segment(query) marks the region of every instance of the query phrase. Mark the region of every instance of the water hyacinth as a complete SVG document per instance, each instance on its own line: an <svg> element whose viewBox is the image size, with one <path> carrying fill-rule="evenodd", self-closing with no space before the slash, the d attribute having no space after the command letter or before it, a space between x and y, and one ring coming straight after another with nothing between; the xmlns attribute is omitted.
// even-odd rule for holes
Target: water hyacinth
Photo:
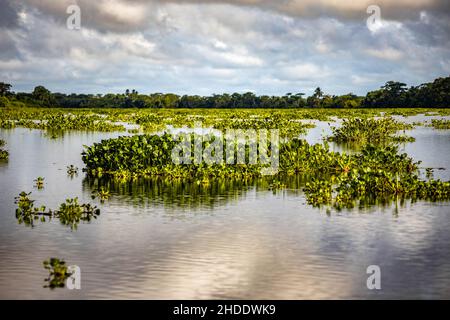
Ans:
<svg viewBox="0 0 450 320"><path fill-rule="evenodd" d="M0 139L0 160L8 160L9 156L9 155L8 151L2 149L6 144L6 142L4 140Z"/></svg>
<svg viewBox="0 0 450 320"><path fill-rule="evenodd" d="M397 132L401 130L405 131L413 128L412 125L400 122L388 117L389 118L373 119L365 119L357 118L344 120L341 127L333 128L333 135L327 140L342 143L357 143L361 144L370 143L409 142L413 142L414 138L404 135L397 135Z"/></svg>
<svg viewBox="0 0 450 320"><path fill-rule="evenodd" d="M311 145L300 139L294 139L280 143L279 170L270 189L274 190L285 186L281 179L285 176L303 175L307 174L314 177L304 188L308 203L315 206L331 205L337 208L351 208L358 202L374 203L369 199L383 199L399 197L404 199L438 201L450 200L449 182L433 181L423 181L418 178L420 162L415 162L406 154L400 154L397 147L392 145L383 146L376 144L366 144L360 152L349 154L330 151L327 143ZM224 164L220 165L192 164L176 165L172 163L171 151L176 142L170 135L156 136L147 135L106 140L87 148L83 155L88 174L95 177L110 176L120 181L128 181L140 178L160 176L167 179L189 181L194 181L199 185L206 186L216 179L224 178L233 179L252 179L260 177L261 165L232 165Z"/></svg>
<svg viewBox="0 0 450 320"><path fill-rule="evenodd" d="M44 182L45 178L41 177L39 177L34 180L35 184L35 187L38 189L43 189L44 187Z"/></svg>
<svg viewBox="0 0 450 320"><path fill-rule="evenodd" d="M58 288L64 288L66 280L71 276L71 272L70 274L68 268L65 261L61 259L57 258L50 258L50 259L43 261L43 266L49 273L48 277L44 280L46 283L43 288L49 288L52 290Z"/></svg>
<svg viewBox="0 0 450 320"><path fill-rule="evenodd" d="M450 129L450 120L438 119L433 119L432 118L431 123L429 126L434 128L435 129L443 130Z"/></svg>
<svg viewBox="0 0 450 320"><path fill-rule="evenodd" d="M59 219L61 224L68 226L72 229L76 229L78 224L82 221L88 222L95 218L100 214L100 210L96 207L89 204L79 204L77 198L71 199L66 199L66 201L60 205L59 210L47 210L45 206L35 207L34 204L35 200L30 199L31 192L27 193L23 191L15 198L15 202L18 206L16 210L16 217L20 225L23 223L27 226L34 227L35 222L45 222L54 218Z"/></svg>

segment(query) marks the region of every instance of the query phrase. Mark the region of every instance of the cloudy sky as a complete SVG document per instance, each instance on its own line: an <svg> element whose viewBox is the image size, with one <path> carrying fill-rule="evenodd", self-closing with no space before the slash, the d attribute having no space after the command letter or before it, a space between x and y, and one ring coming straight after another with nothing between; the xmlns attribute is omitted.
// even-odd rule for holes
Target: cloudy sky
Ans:
<svg viewBox="0 0 450 320"><path fill-rule="evenodd" d="M362 94L377 88L389 80L398 80L414 86L450 74L450 0L354 0L348 1L326 0L168 0L97 0L0 0L0 81L11 83L14 91L30 91L40 83L54 92L104 93L109 92L123 92L126 88L135 89L142 93L161 92L208 95L213 93L253 91L257 94L279 94L303 92L309 94L319 85L329 94L341 94L351 92ZM78 31L67 28L67 6L77 4L81 11L81 27ZM367 28L368 5L377 4L381 10L381 21Z"/></svg>

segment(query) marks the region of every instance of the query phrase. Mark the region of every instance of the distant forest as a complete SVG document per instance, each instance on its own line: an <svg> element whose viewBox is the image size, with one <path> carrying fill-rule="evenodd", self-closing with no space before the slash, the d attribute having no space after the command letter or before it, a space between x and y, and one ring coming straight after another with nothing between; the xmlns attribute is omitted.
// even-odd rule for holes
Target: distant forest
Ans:
<svg viewBox="0 0 450 320"><path fill-rule="evenodd" d="M304 93L288 93L283 96L270 96L266 95L258 96L253 93L216 94L211 96L185 95L182 96L170 93L155 93L147 95L139 93L135 90L127 90L122 94L72 94L52 93L43 86L37 86L32 93L13 92L11 84L0 82L0 107L49 107L72 108L361 108L399 108L406 107L445 108L450 107L450 77L436 79L432 82L409 88L405 83L390 81L377 90L368 92L366 96L358 96L351 93L337 96L324 93L319 86L312 95L306 98Z"/></svg>

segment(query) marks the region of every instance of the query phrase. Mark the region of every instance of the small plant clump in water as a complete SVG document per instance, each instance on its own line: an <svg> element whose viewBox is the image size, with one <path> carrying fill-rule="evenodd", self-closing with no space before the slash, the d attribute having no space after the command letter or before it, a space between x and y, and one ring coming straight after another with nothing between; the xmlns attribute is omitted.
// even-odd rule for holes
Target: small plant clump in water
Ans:
<svg viewBox="0 0 450 320"><path fill-rule="evenodd" d="M8 160L9 155L8 151L2 149L6 144L6 142L4 140L0 139L0 160Z"/></svg>
<svg viewBox="0 0 450 320"><path fill-rule="evenodd" d="M16 210L16 217L20 225L23 223L27 226L33 227L35 222L38 221L45 222L54 218L59 219L61 224L68 226L72 229L76 229L80 221L91 221L91 219L96 219L100 212L98 208L89 204L78 204L78 198L70 199L66 199L66 202L61 204L58 210L53 211L51 210L47 210L45 206L35 207L34 204L35 200L30 199L31 192L27 193L23 191L15 199L15 203L19 206Z"/></svg>
<svg viewBox="0 0 450 320"><path fill-rule="evenodd" d="M73 165L69 165L71 166L67 166L67 174L71 177L73 177L77 175L78 173L78 168Z"/></svg>
<svg viewBox="0 0 450 320"><path fill-rule="evenodd" d="M43 265L45 269L49 272L48 278L44 279L46 283L43 288L49 288L52 290L56 288L64 288L66 280L72 275L69 273L68 268L65 261L61 259L55 258L51 258L48 260L43 261Z"/></svg>
<svg viewBox="0 0 450 320"><path fill-rule="evenodd" d="M31 192L29 193L22 191L17 198L15 196L15 203L19 206L16 210L16 217L20 225L23 223L27 226L33 227L35 221L39 220L42 222L46 222L46 217L51 220L52 215L51 211L47 211L45 206L38 207L34 207L35 200L31 200L29 197L31 194Z"/></svg>
<svg viewBox="0 0 450 320"><path fill-rule="evenodd" d="M41 177L39 177L34 180L35 184L35 187L38 189L43 189L44 187L44 182L45 178Z"/></svg>

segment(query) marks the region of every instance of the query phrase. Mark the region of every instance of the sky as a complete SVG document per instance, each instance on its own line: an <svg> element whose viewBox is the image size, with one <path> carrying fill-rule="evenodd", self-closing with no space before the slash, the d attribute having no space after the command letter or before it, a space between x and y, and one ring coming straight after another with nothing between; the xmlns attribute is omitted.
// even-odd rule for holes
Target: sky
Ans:
<svg viewBox="0 0 450 320"><path fill-rule="evenodd" d="M326 0L197 0L96 0L0 0L0 81L13 84L13 91L31 92L36 85L43 85L53 92L76 93L121 93L127 89L135 89L144 94L156 92L205 95L249 91L259 95L279 95L302 92L310 95L319 85L326 94L343 94L351 92L360 95L378 88L389 80L400 81L410 85L417 85L450 75L450 0L354 0L348 1ZM66 9L75 3L80 9L80 29L67 28L67 20L74 17ZM368 8L371 4L379 7L380 18Z"/></svg>

